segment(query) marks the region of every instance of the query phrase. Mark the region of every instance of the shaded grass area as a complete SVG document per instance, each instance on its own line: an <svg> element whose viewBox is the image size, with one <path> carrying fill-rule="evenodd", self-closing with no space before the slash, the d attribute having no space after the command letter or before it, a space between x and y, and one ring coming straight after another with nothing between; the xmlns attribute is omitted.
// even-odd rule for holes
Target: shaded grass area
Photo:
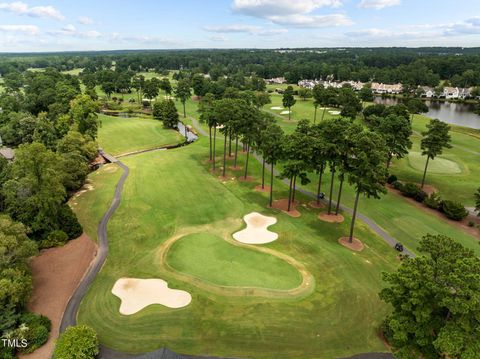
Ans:
<svg viewBox="0 0 480 359"><path fill-rule="evenodd" d="M197 143L174 150L141 154L124 160L131 170L126 183L121 205L109 225L110 254L105 265L90 289L81 306L79 322L91 325L96 329L102 343L110 347L130 352L142 352L164 347L183 353L237 357L274 358L336 358L362 352L386 350L377 335L377 329L389 308L378 299L382 270L392 271L398 264L395 252L363 225L359 223L357 235L367 246L362 253L354 253L338 244L338 238L348 233L349 218L341 225L323 223L317 219L318 211L301 205L302 217L292 218L279 211L266 208L267 196L252 190L258 183L260 165L251 160L251 174L258 180L253 182L239 182L235 178L238 173L229 171L227 180L222 180L208 171L208 141L202 137ZM267 246L300 261L315 278L316 285L312 294L302 299L270 299L259 297L231 297L214 294L189 283L178 280L158 264L157 249L169 238L182 229L215 228L227 222L232 224L227 229L231 234L243 227L242 216L254 210L278 217L275 229L280 239ZM187 308L173 310L155 304L131 316L121 316L118 311L120 301L110 291L117 279L124 276L139 278L160 278L168 281L170 287L189 291L194 299ZM276 198L287 197L287 189L279 180L275 180ZM207 265L205 258L195 254L197 265ZM94 210L90 221L97 222ZM203 251L202 245L192 250ZM303 202L309 199L298 196ZM243 259L242 265L250 265ZM242 154L240 165L245 161Z"/></svg>
<svg viewBox="0 0 480 359"><path fill-rule="evenodd" d="M227 242L223 238L207 233L197 233L188 235L175 242L167 253L167 263L176 270L205 280L211 283L226 286L252 287L276 289L292 289L300 285L302 281L300 273L293 267L284 261L272 255L233 245Z"/></svg>
<svg viewBox="0 0 480 359"><path fill-rule="evenodd" d="M102 123L98 134L98 141L102 148L109 154L116 155L133 151L147 149L168 145L172 145L182 141L182 137L177 131L164 128L161 122L152 119L136 118L125 118L102 115L99 115L99 119Z"/></svg>

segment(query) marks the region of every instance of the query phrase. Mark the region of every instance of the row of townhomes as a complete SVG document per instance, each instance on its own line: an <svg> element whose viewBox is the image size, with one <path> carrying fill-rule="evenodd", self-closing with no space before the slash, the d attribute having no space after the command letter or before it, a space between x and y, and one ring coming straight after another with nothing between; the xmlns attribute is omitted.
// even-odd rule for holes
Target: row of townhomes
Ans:
<svg viewBox="0 0 480 359"><path fill-rule="evenodd" d="M466 99L472 97L473 88L445 87L439 91L430 87L423 86L418 88L422 89L422 97L429 98L442 98L455 100L456 99ZM298 82L299 86L304 88L313 89L315 85L321 84L326 88L332 87L337 88L341 88L347 85L351 86L354 90L358 91L364 87L366 83L355 81L346 81L338 82L334 81L312 80L302 80ZM386 84L374 82L371 84L371 88L374 93L379 95L386 94L401 94L403 89L402 84Z"/></svg>

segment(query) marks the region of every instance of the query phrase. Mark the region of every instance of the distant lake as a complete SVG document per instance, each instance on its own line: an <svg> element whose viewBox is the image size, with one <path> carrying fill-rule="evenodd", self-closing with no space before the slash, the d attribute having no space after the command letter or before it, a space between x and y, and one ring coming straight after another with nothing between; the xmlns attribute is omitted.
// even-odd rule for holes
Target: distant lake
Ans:
<svg viewBox="0 0 480 359"><path fill-rule="evenodd" d="M444 122L457 125L476 129L480 129L480 116L474 113L475 105L470 104L446 102L432 101L426 101L429 111L425 115L431 118L439 119ZM401 100L394 98L386 98L376 97L374 102L378 104L391 105L395 105L401 102Z"/></svg>

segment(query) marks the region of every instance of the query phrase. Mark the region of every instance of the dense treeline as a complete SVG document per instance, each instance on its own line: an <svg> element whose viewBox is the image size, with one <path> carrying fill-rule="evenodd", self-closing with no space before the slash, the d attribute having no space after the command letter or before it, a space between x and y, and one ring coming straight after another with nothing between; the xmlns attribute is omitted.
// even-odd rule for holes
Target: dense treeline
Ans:
<svg viewBox="0 0 480 359"><path fill-rule="evenodd" d="M231 76L238 73L248 76L254 74L263 78L285 76L291 84L303 79L324 78L332 74L337 80L357 80L365 82L374 80L379 82L390 83L402 82L407 84L437 86L440 80L447 80L454 86L464 87L480 85L480 49L444 48L421 48L415 49L401 48L353 49L344 49L249 50L183 50L149 51L129 51L90 53L81 53L30 55L11 57L5 55L0 60L0 74L5 75L12 72L22 72L30 67L42 68L53 67L60 71L76 68L85 68L89 72L111 68L112 63L120 70L142 71L153 69L159 72L166 69L178 70L186 69L211 75L214 80L224 75Z"/></svg>
<svg viewBox="0 0 480 359"><path fill-rule="evenodd" d="M63 74L52 68L42 72L10 73L5 80L5 92L0 95L0 134L2 145L14 150L15 157L12 161L0 156L0 333L3 338L26 339L29 345L21 352L31 352L43 344L48 338L51 323L47 318L26 312L26 305L32 289L32 280L28 262L29 258L37 253L38 249L61 245L81 235L82 229L74 213L67 203L70 196L82 186L90 169L88 163L98 155L95 140L97 133L97 103L85 94L81 94L79 78ZM1 358L13 358L14 350L2 345L0 352Z"/></svg>

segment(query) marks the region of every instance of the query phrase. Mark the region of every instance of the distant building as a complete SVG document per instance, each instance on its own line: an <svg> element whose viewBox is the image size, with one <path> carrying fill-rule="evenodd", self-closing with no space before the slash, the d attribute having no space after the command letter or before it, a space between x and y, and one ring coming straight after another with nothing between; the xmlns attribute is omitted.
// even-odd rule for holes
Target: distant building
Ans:
<svg viewBox="0 0 480 359"><path fill-rule="evenodd" d="M402 84L386 84L373 82L371 88L374 93L379 94L399 94L402 92L403 88Z"/></svg>
<svg viewBox="0 0 480 359"><path fill-rule="evenodd" d="M461 99L463 100L467 98L471 97L471 89L466 88L450 87L445 87L441 96L445 98L446 99Z"/></svg>
<svg viewBox="0 0 480 359"><path fill-rule="evenodd" d="M278 78L265 79L265 82L268 84L283 84L287 83L286 79L283 77L276 77Z"/></svg>
<svg viewBox="0 0 480 359"><path fill-rule="evenodd" d="M15 155L15 151L11 148L6 147L2 147L1 149L0 147L0 155L9 161L11 161L14 159Z"/></svg>
<svg viewBox="0 0 480 359"><path fill-rule="evenodd" d="M422 96L422 97L427 98L432 98L436 97L436 94L435 89L432 88L427 86L423 86L419 88L421 88L423 93Z"/></svg>

